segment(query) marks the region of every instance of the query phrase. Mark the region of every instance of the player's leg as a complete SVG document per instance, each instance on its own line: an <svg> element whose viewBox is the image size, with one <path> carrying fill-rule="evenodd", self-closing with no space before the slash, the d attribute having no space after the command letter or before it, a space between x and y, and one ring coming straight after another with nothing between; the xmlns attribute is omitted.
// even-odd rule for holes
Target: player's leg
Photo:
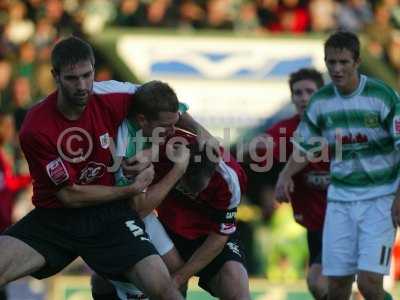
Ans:
<svg viewBox="0 0 400 300"><path fill-rule="evenodd" d="M350 296L352 283L354 280L354 275L357 271L357 258L358 254L357 243L357 224L352 215L353 207L356 205L352 202L328 202L323 232L322 262L323 268L323 275L328 277L328 300L348 300Z"/></svg>
<svg viewBox="0 0 400 300"><path fill-rule="evenodd" d="M359 248L358 269L359 269L357 281L359 290L366 300L374 299L384 300L383 280L383 276L389 274L391 261L392 248L396 232L391 220L391 208L394 197L390 196L388 197L383 197L369 201L361 201L359 210L363 212L360 218L359 228L360 228Z"/></svg>
<svg viewBox="0 0 400 300"><path fill-rule="evenodd" d="M0 300L6 300L8 299L7 294L6 287L2 287L4 288L0 288Z"/></svg>
<svg viewBox="0 0 400 300"><path fill-rule="evenodd" d="M362 295L364 296L365 300L384 300L383 279L383 275L381 274L365 271L360 271L357 277L357 281L358 287Z"/></svg>
<svg viewBox="0 0 400 300"><path fill-rule="evenodd" d="M135 283L139 289L143 291L150 299L171 300L179 300L184 299L177 288L173 283L167 268L159 255L151 255L144 258L126 272L125 277L131 282Z"/></svg>
<svg viewBox="0 0 400 300"><path fill-rule="evenodd" d="M127 281L134 284L138 289L142 291L151 299L182 299L178 290L174 285L170 276L168 270L150 240L145 230L145 226L143 222L136 213L131 210L125 202L121 202L113 205L104 206L85 215L86 224L80 225L89 228L97 229L96 233L83 237L79 246L79 252L87 264L100 275L109 279L123 281Z"/></svg>
<svg viewBox="0 0 400 300"><path fill-rule="evenodd" d="M178 299L179 296L169 274L174 272L182 266L183 262L179 254L165 230L154 213L151 213L143 219L145 227L151 241L160 255L162 259L158 256L148 256L135 265L131 273L132 279L134 282L138 282L138 286L142 286L141 290L151 299ZM152 270L153 268L154 275L149 277L147 272ZM187 289L183 286L183 293L184 295Z"/></svg>
<svg viewBox="0 0 400 300"><path fill-rule="evenodd" d="M223 300L250 300L249 281L246 269L244 267L240 262L234 261L227 261L214 277L210 280L209 286L212 294Z"/></svg>
<svg viewBox="0 0 400 300"><path fill-rule="evenodd" d="M95 273L91 275L91 286L92 296L93 300L119 300L119 298L115 289L112 283L99 275Z"/></svg>
<svg viewBox="0 0 400 300"><path fill-rule="evenodd" d="M0 236L0 247L1 251L0 260L0 287L12 281L27 275L31 274L44 266L46 262L43 256L31 247L22 241L13 237L6 235Z"/></svg>
<svg viewBox="0 0 400 300"><path fill-rule="evenodd" d="M310 231L312 230L307 230L307 240L309 251L309 269L307 275L307 284L310 292L316 300L323 300L327 299L328 289L328 280L322 273L322 266L321 262L322 258L322 230Z"/></svg>
<svg viewBox="0 0 400 300"><path fill-rule="evenodd" d="M239 240L235 234L230 238L220 254L208 265L199 273L199 285L216 297L223 300L250 300L250 296L248 275L245 267L244 266L245 256Z"/></svg>
<svg viewBox="0 0 400 300"><path fill-rule="evenodd" d="M152 213L147 216L143 220L146 227L146 231L149 235L150 239L165 263L171 275L183 266L184 262L174 245L168 234L163 226L155 214L156 213ZM187 282L179 288L182 294L182 295L186 296L187 284Z"/></svg>
<svg viewBox="0 0 400 300"><path fill-rule="evenodd" d="M328 278L323 275L322 274L322 265L319 263L313 263L309 268L307 276L307 284L310 292L316 300L325 300L327 299L328 291Z"/></svg>
<svg viewBox="0 0 400 300"><path fill-rule="evenodd" d="M354 280L354 275L351 275L347 276L329 276L328 279L328 300L348 300L350 296L351 292L352 284Z"/></svg>
<svg viewBox="0 0 400 300"><path fill-rule="evenodd" d="M42 209L34 209L27 215L18 222L6 230L0 238L0 286L6 283L27 275L31 275L39 279L48 277L58 272L75 259L78 256L73 251L68 239L65 238L65 223L68 217L63 211Z"/></svg>

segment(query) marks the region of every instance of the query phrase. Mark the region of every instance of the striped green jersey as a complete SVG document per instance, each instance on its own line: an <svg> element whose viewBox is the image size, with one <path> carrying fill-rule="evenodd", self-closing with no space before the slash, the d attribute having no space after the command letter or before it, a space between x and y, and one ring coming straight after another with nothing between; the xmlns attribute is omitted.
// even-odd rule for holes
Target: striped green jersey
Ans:
<svg viewBox="0 0 400 300"><path fill-rule="evenodd" d="M316 149L322 137L329 145L331 164L330 163L331 183L328 190L328 199L336 201L353 201L369 199L395 193L399 185L400 141L400 104L398 94L383 82L361 75L358 88L350 95L341 95L333 84L326 85L312 96L303 118L296 131L293 143L301 150L309 153Z"/></svg>
<svg viewBox="0 0 400 300"><path fill-rule="evenodd" d="M129 158L135 155L144 149L148 149L152 146L149 138L143 137L142 131L138 124L132 121L125 119L121 124L118 129L117 137L116 154L117 157ZM121 167L115 174L116 185L121 186L129 185L132 181L124 176ZM180 101L179 106L179 113L181 114L185 113L188 109L188 105Z"/></svg>

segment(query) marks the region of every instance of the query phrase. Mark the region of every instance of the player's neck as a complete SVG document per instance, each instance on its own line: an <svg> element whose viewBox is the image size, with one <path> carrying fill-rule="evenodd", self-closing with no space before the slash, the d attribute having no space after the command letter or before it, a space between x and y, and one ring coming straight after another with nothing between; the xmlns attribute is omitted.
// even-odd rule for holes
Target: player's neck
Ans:
<svg viewBox="0 0 400 300"><path fill-rule="evenodd" d="M72 104L69 102L59 93L57 97L57 107L61 114L66 118L71 121L79 119L83 112L86 106L80 106Z"/></svg>
<svg viewBox="0 0 400 300"><path fill-rule="evenodd" d="M346 86L340 87L337 86L338 91L339 89L340 94L345 95L345 96L350 95L356 91L358 89L361 79L359 74L356 74L358 75L352 77L349 82Z"/></svg>

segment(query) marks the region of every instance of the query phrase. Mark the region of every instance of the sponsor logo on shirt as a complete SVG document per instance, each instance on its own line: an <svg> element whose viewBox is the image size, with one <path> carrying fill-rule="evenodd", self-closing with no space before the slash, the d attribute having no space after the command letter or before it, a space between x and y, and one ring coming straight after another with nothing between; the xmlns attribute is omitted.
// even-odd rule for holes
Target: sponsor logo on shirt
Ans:
<svg viewBox="0 0 400 300"><path fill-rule="evenodd" d="M67 170L61 158L57 158L46 165L46 170L49 177L53 182L56 186L64 182L69 179L69 175Z"/></svg>
<svg viewBox="0 0 400 300"><path fill-rule="evenodd" d="M110 145L110 138L108 133L106 133L104 134L99 137L100 141L100 144L103 149L107 149Z"/></svg>
<svg viewBox="0 0 400 300"><path fill-rule="evenodd" d="M238 245L233 242L228 242L227 245L232 252L241 257L241 255L240 250Z"/></svg>
<svg viewBox="0 0 400 300"><path fill-rule="evenodd" d="M224 234L230 234L234 232L235 232L236 228L236 225L233 223L224 223L220 224L220 232Z"/></svg>
<svg viewBox="0 0 400 300"><path fill-rule="evenodd" d="M82 169L78 180L80 184L89 184L102 177L106 171L106 167L104 164L91 161Z"/></svg>
<svg viewBox="0 0 400 300"><path fill-rule="evenodd" d="M359 133L352 135L354 134L349 133L348 135L344 135L341 137L342 145L351 144L368 143L368 139L367 135Z"/></svg>
<svg viewBox="0 0 400 300"><path fill-rule="evenodd" d="M305 181L307 185L307 186L320 190L326 190L330 182L330 176L328 172L318 171L310 171L305 174Z"/></svg>
<svg viewBox="0 0 400 300"><path fill-rule="evenodd" d="M373 113L366 115L364 119L365 125L366 127L373 128L379 127L379 116L377 114Z"/></svg>

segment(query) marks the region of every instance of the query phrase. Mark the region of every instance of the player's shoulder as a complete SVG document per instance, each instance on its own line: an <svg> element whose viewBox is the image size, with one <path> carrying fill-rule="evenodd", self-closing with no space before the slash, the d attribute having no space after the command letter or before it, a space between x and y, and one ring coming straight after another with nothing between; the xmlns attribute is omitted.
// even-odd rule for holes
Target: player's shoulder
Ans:
<svg viewBox="0 0 400 300"><path fill-rule="evenodd" d="M188 144L193 144L197 142L197 135L193 133L183 129L179 128L177 128L174 134L173 138L180 138L185 139Z"/></svg>
<svg viewBox="0 0 400 300"><path fill-rule="evenodd" d="M282 133L290 134L290 132L294 131L297 127L300 122L300 118L298 114L296 114L288 118L283 119L274 124L273 126L268 129L267 129L266 133L271 136L280 135L284 134Z"/></svg>
<svg viewBox="0 0 400 300"><path fill-rule="evenodd" d="M138 86L138 85L128 82L124 82L113 80L110 80L106 81L97 81L93 83L93 93L97 95L112 94L134 94Z"/></svg>
<svg viewBox="0 0 400 300"><path fill-rule="evenodd" d="M365 85L363 90L361 94L363 96L370 97L379 98L385 101L389 101L391 99L398 99L398 95L396 91L386 83L384 81L371 77L363 75L366 79Z"/></svg>
<svg viewBox="0 0 400 300"><path fill-rule="evenodd" d="M313 94L310 100L310 103L321 101L328 100L336 96L334 85L332 83L328 83L330 84L327 84L322 87Z"/></svg>
<svg viewBox="0 0 400 300"><path fill-rule="evenodd" d="M26 115L22 124L20 131L20 136L26 134L36 134L41 131L52 127L48 124L51 123L54 116L54 109L56 98L56 91L47 97L34 104L29 110Z"/></svg>
<svg viewBox="0 0 400 300"><path fill-rule="evenodd" d="M216 192L212 198L216 207L218 207L221 209L229 208L230 209L238 206L240 202L241 195L241 191L244 190L246 184L246 180L244 172L241 168L239 164L234 160L227 161L221 160L218 165L215 173L211 179L208 191L214 190Z"/></svg>

